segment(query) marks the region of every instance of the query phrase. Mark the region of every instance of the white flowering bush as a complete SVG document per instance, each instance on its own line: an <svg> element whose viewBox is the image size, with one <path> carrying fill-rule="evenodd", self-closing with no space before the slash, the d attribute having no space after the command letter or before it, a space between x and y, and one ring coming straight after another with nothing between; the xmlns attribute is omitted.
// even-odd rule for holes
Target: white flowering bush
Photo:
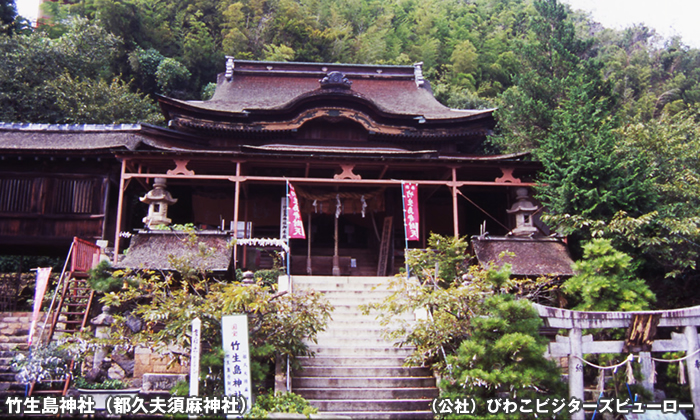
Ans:
<svg viewBox="0 0 700 420"><path fill-rule="evenodd" d="M11 366L16 373L16 380L26 385L33 382L39 383L52 380L64 379L69 372L72 355L68 350L61 348L54 343L47 345L42 345L31 348L28 355L20 353L14 357Z"/></svg>

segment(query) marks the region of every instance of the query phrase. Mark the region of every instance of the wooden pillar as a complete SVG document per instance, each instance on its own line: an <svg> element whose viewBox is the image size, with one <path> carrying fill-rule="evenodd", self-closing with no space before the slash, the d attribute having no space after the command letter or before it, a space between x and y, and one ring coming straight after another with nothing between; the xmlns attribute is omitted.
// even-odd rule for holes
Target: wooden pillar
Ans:
<svg viewBox="0 0 700 420"><path fill-rule="evenodd" d="M310 211L308 215L307 234L307 258L306 271L307 275L312 275L312 269L311 248L311 240L312 236L311 233L312 225L311 227L312 214Z"/></svg>
<svg viewBox="0 0 700 420"><path fill-rule="evenodd" d="M233 224L234 238L238 239L238 218L240 199L240 181L241 165L238 160L236 163L236 171L235 190L234 205ZM237 254L237 246L233 246L233 256L234 270L238 267Z"/></svg>
<svg viewBox="0 0 700 420"><path fill-rule="evenodd" d="M118 195L117 211L116 220L116 227L114 243L114 249L113 264L117 265L118 261L119 251L120 251L119 246L120 235L123 206L123 202L125 186L125 179L124 177L126 169L126 159L124 159L121 166L120 179Z"/></svg>
<svg viewBox="0 0 700 420"><path fill-rule="evenodd" d="M653 362L651 359L651 352L640 351L639 355L641 367L642 383L643 387L653 395L654 389L653 366Z"/></svg>
<svg viewBox="0 0 700 420"><path fill-rule="evenodd" d="M243 192L245 196L244 213L244 220L246 223L246 232L252 235L252 223L251 226L251 232L248 232L247 228L247 224L249 221L249 198L247 194L247 190ZM244 245L242 249L243 254L243 258L242 267L248 267L247 262L247 245Z"/></svg>
<svg viewBox="0 0 700 420"><path fill-rule="evenodd" d="M332 271L332 276L340 276L339 257L339 228L338 217L335 217L334 222L334 253L332 263L333 264Z"/></svg>
<svg viewBox="0 0 700 420"><path fill-rule="evenodd" d="M693 413L694 418L700 419L700 356L696 352L699 348L697 328L696 326L686 326L684 329L684 333L687 343L687 354L690 355L686 361L688 373L690 390L692 402L694 404Z"/></svg>
<svg viewBox="0 0 700 420"><path fill-rule="evenodd" d="M459 238L458 206L457 195L457 189L456 180L457 182L456 173L456 169L454 166L452 169L452 187L451 185L452 190L453 212L453 219L454 237Z"/></svg>
<svg viewBox="0 0 700 420"><path fill-rule="evenodd" d="M569 331L570 350L568 364L569 376L569 397L578 399L583 402L584 396L584 386L582 342L582 332L580 328L574 327ZM585 420L585 415L583 409L571 414L571 420Z"/></svg>

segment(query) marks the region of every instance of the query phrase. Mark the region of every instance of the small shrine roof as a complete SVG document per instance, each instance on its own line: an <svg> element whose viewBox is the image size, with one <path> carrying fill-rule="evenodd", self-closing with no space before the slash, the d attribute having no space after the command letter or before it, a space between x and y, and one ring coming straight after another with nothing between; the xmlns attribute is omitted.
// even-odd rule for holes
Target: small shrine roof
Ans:
<svg viewBox="0 0 700 420"><path fill-rule="evenodd" d="M573 261L570 256L566 246L560 239L547 237L522 238L518 237L501 237L473 236L472 241L473 249L480 264L484 265L493 264L501 268L506 262L512 265L512 275L521 276L539 276L543 275L562 276L571 276L575 274L572 268ZM504 252L513 254L501 256Z"/></svg>
<svg viewBox="0 0 700 420"><path fill-rule="evenodd" d="M84 151L89 150L97 150L121 148L129 150L135 150L146 139L138 134L141 129L140 124L42 124L4 123L0 122L0 149L11 150L39 150L56 151L63 150L67 151L76 150Z"/></svg>
<svg viewBox="0 0 700 420"><path fill-rule="evenodd" d="M233 247L229 246L231 235L218 231L201 231L196 233L196 241L191 241L189 233L182 231L141 231L132 237L130 245L123 258L114 267L121 268L165 270L175 270L171 263L171 258L181 258L186 257L194 266L217 272L227 271L232 261ZM200 257L200 243L212 251L207 258Z"/></svg>

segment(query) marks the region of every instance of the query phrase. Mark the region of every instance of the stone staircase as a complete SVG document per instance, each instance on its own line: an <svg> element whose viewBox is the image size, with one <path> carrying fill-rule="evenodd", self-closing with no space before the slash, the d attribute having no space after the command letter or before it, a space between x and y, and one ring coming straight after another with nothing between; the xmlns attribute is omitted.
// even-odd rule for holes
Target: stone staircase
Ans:
<svg viewBox="0 0 700 420"><path fill-rule="evenodd" d="M0 315L0 402L4 402L8 396L24 397L26 390L26 386L16 381L15 374L11 368L12 358L19 353L27 354L28 348L27 342L29 329L31 322L31 312L2 312ZM39 325L43 324L43 315L40 319ZM3 412L4 407L1 407L0 413ZM39 338L35 336L35 340Z"/></svg>
<svg viewBox="0 0 700 420"><path fill-rule="evenodd" d="M333 319L325 331L319 334L317 343L309 343L311 349L316 352L316 357L300 359L303 369L293 373L292 391L304 397L314 406L318 408L321 416L338 415L366 419L433 419L430 407L433 398L438 396L435 379L428 368L403 367L405 358L413 351L409 348L397 348L380 335L383 329L376 317L376 312L364 316L359 309L359 305L382 300L390 293L380 283L388 283L387 277L345 277L293 276L293 289L312 289L323 292L334 306ZM412 314L405 319L414 320Z"/></svg>

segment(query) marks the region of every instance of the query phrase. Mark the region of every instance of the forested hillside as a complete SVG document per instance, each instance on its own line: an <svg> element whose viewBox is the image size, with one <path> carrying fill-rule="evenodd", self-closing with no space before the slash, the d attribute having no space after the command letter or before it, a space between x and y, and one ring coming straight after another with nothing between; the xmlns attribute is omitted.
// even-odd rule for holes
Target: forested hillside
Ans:
<svg viewBox="0 0 700 420"><path fill-rule="evenodd" d="M48 4L53 19L33 31L7 11L8 1L0 3L4 25L0 39L0 120L43 122L162 122L152 101L154 93L192 100L207 96L217 73L224 70L224 55L257 60L398 64L422 63L437 98L452 108L497 108L498 127L485 152L529 151L545 165L538 196L551 213L550 224L571 237L574 246L593 237L609 238L617 249L632 255L637 274L648 282L660 298L658 306L700 303L700 294L687 293L700 280L696 266L700 244L700 131L698 124L700 93L700 51L683 45L682 39L659 39L652 28L639 26L620 31L605 28L554 0L119 0L83 0L71 5Z"/></svg>

